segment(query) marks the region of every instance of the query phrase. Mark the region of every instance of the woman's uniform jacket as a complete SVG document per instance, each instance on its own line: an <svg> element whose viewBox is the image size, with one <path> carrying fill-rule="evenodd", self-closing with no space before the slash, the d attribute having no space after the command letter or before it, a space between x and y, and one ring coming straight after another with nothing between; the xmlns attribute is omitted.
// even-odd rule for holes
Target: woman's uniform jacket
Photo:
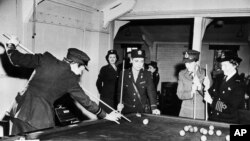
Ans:
<svg viewBox="0 0 250 141"><path fill-rule="evenodd" d="M192 87L193 77L187 69L183 70L179 73L177 92L177 95L180 100L182 100L181 110L180 111L179 115L180 117L184 117L193 118L194 108L194 102L196 103L196 116L195 114L196 119L205 119L205 104L203 100L203 92L201 91L197 91L196 94L196 101L194 101L194 94L192 97L191 94ZM205 70L204 70L200 68L199 67L196 73L202 85L205 75Z"/></svg>
<svg viewBox="0 0 250 141"><path fill-rule="evenodd" d="M138 75L136 82L134 81L134 77L132 71L131 67L130 69L126 69L124 72L123 91L122 103L124 104L124 108L121 112L125 114L130 113L149 113L152 111L145 111L147 106L152 110L156 109L157 107L156 91L155 88L152 78L151 74L148 70L141 69ZM118 93L118 102L120 99L121 83L122 77L122 73L121 73L119 78ZM133 85L133 83L135 84L139 92L139 98L138 96L135 89Z"/></svg>
<svg viewBox="0 0 250 141"><path fill-rule="evenodd" d="M98 91L99 91L101 100L102 100L107 104L112 107L116 109L117 103L117 88L119 75L118 71L113 68L110 64L107 65L102 67L98 76L98 78L96 82L96 84ZM101 107L107 112L111 112L111 110L104 105L100 103Z"/></svg>
<svg viewBox="0 0 250 141"><path fill-rule="evenodd" d="M244 88L244 84L237 72L236 74L229 79L230 80L225 81L224 76L218 76L215 80L213 84L210 88L208 93L212 96L213 100L212 104L210 105L211 107L209 119L215 121L225 122L230 123L239 123L239 119L238 110L244 107L244 97L245 93Z"/></svg>
<svg viewBox="0 0 250 141"><path fill-rule="evenodd" d="M106 114L96 103L92 102L82 89L79 84L79 77L72 72L69 64L63 61L56 59L53 55L46 51L44 54L34 54L36 55L28 54L23 54L15 50L9 50L8 52L11 60L14 65L35 69L35 74L29 82L27 86L16 98L17 106L13 106L11 111L10 116L14 118L17 118L27 123L31 126L37 129L49 128L54 126L54 109L53 104L55 100L59 98L63 95L69 93L73 99L77 100L81 105L91 112L97 114L101 117L104 117Z"/></svg>

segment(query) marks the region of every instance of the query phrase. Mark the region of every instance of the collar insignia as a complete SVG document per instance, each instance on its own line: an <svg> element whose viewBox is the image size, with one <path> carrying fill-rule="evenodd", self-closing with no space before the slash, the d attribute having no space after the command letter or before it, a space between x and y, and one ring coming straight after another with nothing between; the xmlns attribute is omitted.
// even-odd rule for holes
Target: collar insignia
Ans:
<svg viewBox="0 0 250 141"><path fill-rule="evenodd" d="M186 52L184 56L185 58L189 58L189 54Z"/></svg>
<svg viewBox="0 0 250 141"><path fill-rule="evenodd" d="M221 55L222 60L223 59L225 58L225 54L223 52Z"/></svg>

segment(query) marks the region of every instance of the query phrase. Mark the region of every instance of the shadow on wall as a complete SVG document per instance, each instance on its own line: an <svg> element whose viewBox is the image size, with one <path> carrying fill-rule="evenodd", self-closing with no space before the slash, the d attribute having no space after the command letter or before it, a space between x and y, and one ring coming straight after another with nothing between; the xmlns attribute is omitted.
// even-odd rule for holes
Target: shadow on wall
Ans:
<svg viewBox="0 0 250 141"><path fill-rule="evenodd" d="M26 68L22 67L17 67L11 64L11 63L6 52L4 52L4 53L0 55L0 60L2 64L2 66L4 70L7 74L7 75L11 77L15 77L24 79L28 79L33 71L33 69ZM0 47L3 48L4 48L4 44L0 42Z"/></svg>
<svg viewBox="0 0 250 141"><path fill-rule="evenodd" d="M177 90L178 83L176 82L162 82L162 87L161 94L159 98L159 108L161 111L163 115L165 115L178 116L180 111L182 101L180 100L179 99L176 94Z"/></svg>

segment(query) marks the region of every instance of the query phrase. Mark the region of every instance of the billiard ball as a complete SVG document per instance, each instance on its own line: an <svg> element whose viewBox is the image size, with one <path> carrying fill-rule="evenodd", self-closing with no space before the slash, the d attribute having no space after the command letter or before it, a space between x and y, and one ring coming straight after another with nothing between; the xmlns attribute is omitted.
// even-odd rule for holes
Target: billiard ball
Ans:
<svg viewBox="0 0 250 141"><path fill-rule="evenodd" d="M180 133L179 131L180 136L184 136L185 135L185 131L184 130L180 130Z"/></svg>
<svg viewBox="0 0 250 141"><path fill-rule="evenodd" d="M226 135L226 141L230 141L230 135Z"/></svg>
<svg viewBox="0 0 250 141"><path fill-rule="evenodd" d="M204 128L200 128L200 133L203 133Z"/></svg>
<svg viewBox="0 0 250 141"><path fill-rule="evenodd" d="M202 133L205 135L208 133L207 129L204 129Z"/></svg>
<svg viewBox="0 0 250 141"><path fill-rule="evenodd" d="M206 141L207 139L208 138L204 135L201 136L201 141Z"/></svg>
<svg viewBox="0 0 250 141"><path fill-rule="evenodd" d="M189 130L189 126L185 126L184 129L184 131L188 131Z"/></svg>
<svg viewBox="0 0 250 141"><path fill-rule="evenodd" d="M221 136L222 133L221 130L217 130L216 133L217 136Z"/></svg>
<svg viewBox="0 0 250 141"><path fill-rule="evenodd" d="M194 126L196 127L193 127L194 132L197 132L198 131L198 127Z"/></svg>
<svg viewBox="0 0 250 141"><path fill-rule="evenodd" d="M21 137L20 136L19 141L25 141L25 137Z"/></svg>
<svg viewBox="0 0 250 141"><path fill-rule="evenodd" d="M193 127L190 127L189 130L189 132L194 132L194 131Z"/></svg>
<svg viewBox="0 0 250 141"><path fill-rule="evenodd" d="M147 125L149 121L148 119L144 119L143 122L144 125Z"/></svg>
<svg viewBox="0 0 250 141"><path fill-rule="evenodd" d="M212 125L210 125L209 128L209 130L214 130L214 126Z"/></svg>
<svg viewBox="0 0 250 141"><path fill-rule="evenodd" d="M141 114L140 113L136 113L136 114L137 117L141 117Z"/></svg>
<svg viewBox="0 0 250 141"><path fill-rule="evenodd" d="M209 130L208 133L209 135L213 135L214 134L214 130Z"/></svg>

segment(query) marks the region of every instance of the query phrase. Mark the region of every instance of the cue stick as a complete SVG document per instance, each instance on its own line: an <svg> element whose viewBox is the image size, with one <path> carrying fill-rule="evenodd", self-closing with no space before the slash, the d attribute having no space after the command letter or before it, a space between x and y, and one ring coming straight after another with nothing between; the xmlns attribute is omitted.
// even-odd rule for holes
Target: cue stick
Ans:
<svg viewBox="0 0 250 141"><path fill-rule="evenodd" d="M123 92L123 84L124 78L125 64L125 60L123 56L123 60L122 73L121 86L120 96L120 100L119 104L122 104Z"/></svg>
<svg viewBox="0 0 250 141"><path fill-rule="evenodd" d="M193 114L193 119L196 119L196 91L195 91L194 95L193 104L193 111L194 109ZM198 68L197 64L195 67L193 79L196 75L198 78L197 73L197 68L198 70L197 66ZM196 90L198 89L198 88L197 86ZM193 84L194 86L194 83Z"/></svg>
<svg viewBox="0 0 250 141"><path fill-rule="evenodd" d="M90 92L86 89L83 87L81 88L88 93L88 96L93 98L97 100L109 108L113 111L115 111L119 113L118 111L114 109L103 101L95 96L90 93L92 92ZM130 120L123 115L121 114L122 117L128 121L131 122L131 120Z"/></svg>
<svg viewBox="0 0 250 141"><path fill-rule="evenodd" d="M205 119L207 122L208 118L208 105L206 100L205 102ZM205 71L205 77L207 77L207 63L206 65L206 69L205 67L206 71L205 69L206 73ZM206 89L205 91L207 91Z"/></svg>
<svg viewBox="0 0 250 141"><path fill-rule="evenodd" d="M16 45L18 46L27 52L34 55L34 53L27 48L23 46L23 45L19 43L19 44ZM10 40L12 38L10 36L6 34L2 34L3 36Z"/></svg>
<svg viewBox="0 0 250 141"><path fill-rule="evenodd" d="M122 74L121 87L120 97L120 101L119 104L122 104L123 90L123 86L124 76L125 66L126 60L125 62L125 57L126 55L124 50L126 49L123 49L123 54L122 67Z"/></svg>
<svg viewBox="0 0 250 141"><path fill-rule="evenodd" d="M194 105L193 110L194 108L193 115L193 119L196 119L196 91L195 91L194 95L194 99L193 102L194 100L193 107Z"/></svg>

